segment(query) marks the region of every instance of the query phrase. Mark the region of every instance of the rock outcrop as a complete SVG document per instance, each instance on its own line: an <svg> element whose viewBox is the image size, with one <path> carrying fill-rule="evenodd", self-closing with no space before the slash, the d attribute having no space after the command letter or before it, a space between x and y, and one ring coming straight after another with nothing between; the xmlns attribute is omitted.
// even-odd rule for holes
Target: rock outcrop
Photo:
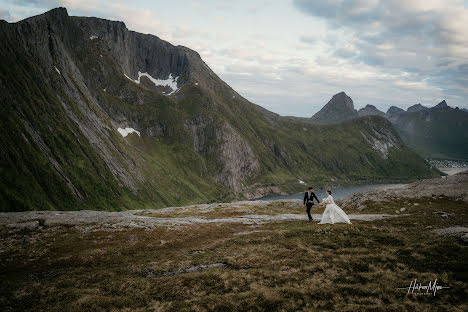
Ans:
<svg viewBox="0 0 468 312"><path fill-rule="evenodd" d="M311 121L315 123L322 124L336 123L347 120L359 117L358 112L354 109L354 105L352 100L345 92L341 92L334 95L330 101L318 112L311 117Z"/></svg>
<svg viewBox="0 0 468 312"><path fill-rule="evenodd" d="M366 106L358 111L358 113L360 117L364 116L375 115L380 116L384 116L385 114L385 113L379 110L373 105L367 104Z"/></svg>
<svg viewBox="0 0 468 312"><path fill-rule="evenodd" d="M340 201L341 204L347 207L354 208L356 209L363 206L368 201L378 202L383 201L387 201L391 202L398 200L421 198L430 198L442 196L463 200L468 203L468 171L464 171L453 175L440 178L428 179L414 182L402 187L385 190L374 190L358 192Z"/></svg>
<svg viewBox="0 0 468 312"><path fill-rule="evenodd" d="M419 103L417 104L416 104L412 106L410 106L407 110L407 112L418 112L426 109L428 108L424 106Z"/></svg>

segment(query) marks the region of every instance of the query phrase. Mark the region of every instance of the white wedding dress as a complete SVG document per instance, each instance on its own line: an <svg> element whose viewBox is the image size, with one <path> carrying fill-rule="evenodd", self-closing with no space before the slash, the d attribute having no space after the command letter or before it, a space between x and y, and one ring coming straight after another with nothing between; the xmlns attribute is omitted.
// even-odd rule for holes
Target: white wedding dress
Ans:
<svg viewBox="0 0 468 312"><path fill-rule="evenodd" d="M322 216L322 218L319 224L325 224L344 223L351 224L350 220L347 215L340 207L336 205L331 195L328 195L326 208Z"/></svg>

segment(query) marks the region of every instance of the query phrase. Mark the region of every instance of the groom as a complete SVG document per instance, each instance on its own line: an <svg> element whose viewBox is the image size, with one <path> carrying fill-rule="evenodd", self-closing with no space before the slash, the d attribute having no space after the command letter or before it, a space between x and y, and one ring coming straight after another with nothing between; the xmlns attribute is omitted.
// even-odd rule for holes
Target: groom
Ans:
<svg viewBox="0 0 468 312"><path fill-rule="evenodd" d="M310 211L313 205L314 205L313 201L314 197L315 199L318 203L320 203L314 192L312 187L309 187L307 192L305 192L304 197L304 205L306 206L306 210L309 220L310 223L313 219L310 213Z"/></svg>

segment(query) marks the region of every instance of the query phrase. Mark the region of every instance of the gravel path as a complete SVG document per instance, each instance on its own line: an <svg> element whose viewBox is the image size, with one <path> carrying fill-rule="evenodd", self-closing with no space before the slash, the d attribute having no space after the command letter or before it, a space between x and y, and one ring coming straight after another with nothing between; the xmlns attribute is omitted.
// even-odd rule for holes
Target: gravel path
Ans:
<svg viewBox="0 0 468 312"><path fill-rule="evenodd" d="M33 230L41 227L70 226L86 226L98 229L108 229L113 230L129 228L139 228L150 229L159 226L211 223L233 223L256 224L286 220L307 220L306 214L294 214L260 215L247 210L249 206L269 206L274 201L242 201L240 202L207 204L149 210L136 210L120 212L109 212L85 210L81 211L41 211L19 212L0 212L0 226L16 229L28 229ZM446 196L457 197L468 202L468 170L454 175L442 178L419 181L394 189L366 191L357 193L338 202L342 206L350 208L366 209L363 204L366 200L383 201L391 201L396 199L429 196ZM238 209L244 209L240 216L220 218L209 218L198 215L220 209L234 212ZM369 221L399 216L398 215L378 214L349 214L350 220ZM178 212L186 210L188 215L195 215L188 217L164 217L164 214ZM297 206L302 204L300 200L280 200L287 205ZM318 221L322 218L320 214L313 215L314 221ZM157 217L158 213L162 217Z"/></svg>
<svg viewBox="0 0 468 312"><path fill-rule="evenodd" d="M0 225L8 228L25 229L33 230L43 226L47 227L64 226L91 226L110 229L135 228L144 228L149 229L159 226L192 224L223 223L261 224L267 222L294 220L307 220L306 214L289 214L267 215L251 214L234 217L218 218L188 217L164 218L143 216L138 214L143 211L108 212L96 211L88 211L64 211L54 212L50 211L28 212L0 213ZM386 218L394 217L397 215L379 214L349 214L350 220L369 221ZM314 221L320 221L322 215L318 214L313 214Z"/></svg>

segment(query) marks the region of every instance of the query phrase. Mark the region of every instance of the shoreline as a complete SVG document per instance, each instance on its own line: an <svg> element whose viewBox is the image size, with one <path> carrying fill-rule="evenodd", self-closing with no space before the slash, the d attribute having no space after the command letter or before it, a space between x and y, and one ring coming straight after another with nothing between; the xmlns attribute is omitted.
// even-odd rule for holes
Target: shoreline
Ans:
<svg viewBox="0 0 468 312"><path fill-rule="evenodd" d="M387 190L391 189L400 188L408 185L412 182L406 183L389 183L367 184L362 184L339 186L329 186L333 190L338 190L338 195L342 192L346 193L345 197L340 195L335 199L342 199L346 197L350 196L357 192L368 190ZM302 199L302 196L306 190L288 195L283 195L273 194L251 199L248 201L260 201L264 200L271 201L276 200L276 201L296 199ZM315 189L315 193L324 195L327 188L318 188L320 189ZM347 190L352 190L348 193Z"/></svg>
<svg viewBox="0 0 468 312"><path fill-rule="evenodd" d="M462 167L437 167L438 170L450 176L464 171L468 170L468 168Z"/></svg>

